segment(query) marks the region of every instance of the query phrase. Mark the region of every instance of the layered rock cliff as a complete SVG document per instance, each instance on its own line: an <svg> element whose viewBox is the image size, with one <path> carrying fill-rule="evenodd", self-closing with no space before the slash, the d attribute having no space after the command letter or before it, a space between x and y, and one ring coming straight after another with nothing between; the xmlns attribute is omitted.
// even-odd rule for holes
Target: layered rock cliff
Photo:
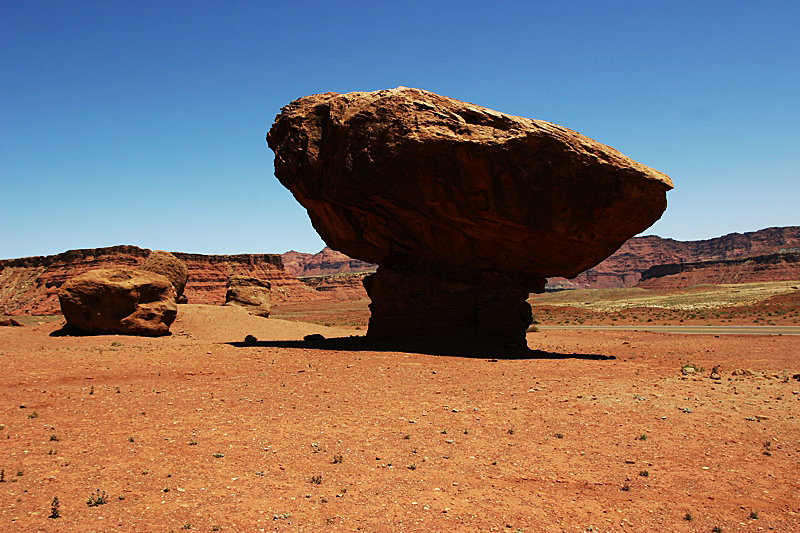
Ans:
<svg viewBox="0 0 800 533"><path fill-rule="evenodd" d="M774 252L780 249L800 246L800 226L768 228L753 232L733 233L712 239L693 241L679 241L653 236L635 237L630 239L620 247L618 251L596 266L583 272L573 279L553 278L548 280L551 287L558 286L576 288L597 288L630 287L638 284L643 271L656 265L662 265L711 261L718 261ZM729 283L734 281L723 281Z"/></svg>
<svg viewBox="0 0 800 533"><path fill-rule="evenodd" d="M115 246L105 248L72 250L56 255L0 260L0 314L18 315L23 314L41 315L60 313L60 308L57 298L58 289L68 280L89 270L101 268L137 268L148 256L151 250L132 246ZM271 281L273 301L326 299L326 296L302 284L292 275L284 270L280 255L272 254L210 255L192 254L174 252L175 256L186 264L189 270L189 279L184 293L189 303L220 304L225 303L226 283L230 276L241 275Z"/></svg>
<svg viewBox="0 0 800 533"><path fill-rule="evenodd" d="M789 280L800 280L800 248L793 248L772 253L724 260L678 263L653 266L642 272L638 286L643 288L672 289L688 287L692 285L709 284L763 282Z"/></svg>

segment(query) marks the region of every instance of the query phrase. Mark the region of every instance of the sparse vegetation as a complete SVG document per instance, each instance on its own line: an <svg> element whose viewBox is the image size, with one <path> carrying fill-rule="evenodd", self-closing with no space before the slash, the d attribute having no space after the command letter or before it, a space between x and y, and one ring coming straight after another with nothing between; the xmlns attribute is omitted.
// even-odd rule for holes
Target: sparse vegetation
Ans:
<svg viewBox="0 0 800 533"><path fill-rule="evenodd" d="M99 488L89 496L86 502L88 507L94 507L105 504L107 503L108 497L107 493L103 490L102 492Z"/></svg>
<svg viewBox="0 0 800 533"><path fill-rule="evenodd" d="M333 464L341 464L343 461L343 455L339 454L338 455L334 455L333 460Z"/></svg>
<svg viewBox="0 0 800 533"><path fill-rule="evenodd" d="M701 366L697 365L693 363L686 363L681 368L681 373L686 376L690 375L694 375L701 374L705 369Z"/></svg>
<svg viewBox="0 0 800 533"><path fill-rule="evenodd" d="M60 503L57 497L54 497L51 503L51 512L48 518L55 519L59 518L60 516Z"/></svg>
<svg viewBox="0 0 800 533"><path fill-rule="evenodd" d="M645 477L649 477L649 471L647 470L643 470L639 472L639 476Z"/></svg>
<svg viewBox="0 0 800 533"><path fill-rule="evenodd" d="M313 484L321 484L322 482L322 476L321 474L319 475L312 475L310 479L310 483Z"/></svg>

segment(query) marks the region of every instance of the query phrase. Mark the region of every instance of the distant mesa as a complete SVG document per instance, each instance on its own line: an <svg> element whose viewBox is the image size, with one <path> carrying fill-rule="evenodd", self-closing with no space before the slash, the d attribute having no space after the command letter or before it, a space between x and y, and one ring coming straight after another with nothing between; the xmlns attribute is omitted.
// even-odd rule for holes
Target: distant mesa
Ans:
<svg viewBox="0 0 800 533"><path fill-rule="evenodd" d="M149 336L160 336L169 334L169 329L177 315L176 292L171 280L162 275L142 270L128 269L99 269L86 272L66 282L61 288L58 294L62 312L69 327L88 333L110 333Z"/></svg>
<svg viewBox="0 0 800 533"><path fill-rule="evenodd" d="M655 223L666 208L666 192L673 187L670 178L578 133L550 123L508 115L421 90L403 88L343 94L329 93L303 97L282 108L266 139L275 153L275 175L307 210L314 226L329 246L355 258L379 265L377 272L363 280L372 302L368 336L379 338L476 338L502 344L525 345L525 331L533 318L526 300L530 292L543 292L547 276L572 277L604 260L629 238Z"/></svg>
<svg viewBox="0 0 800 533"><path fill-rule="evenodd" d="M61 313L57 295L60 287L70 279L90 270L101 268L128 268L141 269L141 265L152 255L149 249L126 245L108 247L71 250L55 255L0 260L0 314L13 315L49 315ZM284 270L281 256L277 254L264 254L210 255L176 252L170 252L176 259L187 266L188 275L183 294L190 304L222 305L225 301L227 280L232 276L241 275L269 281L271 285L271 302L324 300L326 296L308 287Z"/></svg>

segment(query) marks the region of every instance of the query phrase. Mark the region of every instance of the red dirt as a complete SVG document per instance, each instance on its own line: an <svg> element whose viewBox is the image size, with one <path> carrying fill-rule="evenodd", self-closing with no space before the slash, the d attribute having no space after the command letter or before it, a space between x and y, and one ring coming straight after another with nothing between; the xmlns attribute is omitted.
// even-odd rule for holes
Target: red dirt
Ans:
<svg viewBox="0 0 800 533"><path fill-rule="evenodd" d="M529 346L551 352L552 358L514 360L433 356L411 353L324 350L264 344L244 347L226 344L252 334L260 340L299 339L309 332L339 337L360 332L250 316L232 307L181 306L170 337L146 338L116 336L50 337L60 321L33 326L0 328L0 470L0 531L9 531L201 531L569 531L750 531L800 531L798 460L800 456L800 383L791 377L800 372L800 336L716 336L620 332L552 331L528 334ZM679 369L690 361L706 368L698 377L684 377ZM105 505L90 507L85 501L98 489L109 495ZM60 501L60 518L48 518L54 496ZM722 379L708 379L712 366L721 365ZM752 375L732 375L736 369L751 369ZM613 356L602 360L574 354Z"/></svg>

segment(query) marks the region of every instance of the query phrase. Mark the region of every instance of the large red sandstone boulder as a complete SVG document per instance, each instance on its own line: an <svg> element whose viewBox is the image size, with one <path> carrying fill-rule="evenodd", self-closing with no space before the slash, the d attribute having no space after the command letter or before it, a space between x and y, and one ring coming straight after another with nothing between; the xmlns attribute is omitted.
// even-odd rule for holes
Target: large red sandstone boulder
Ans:
<svg viewBox="0 0 800 533"><path fill-rule="evenodd" d="M264 317L268 317L271 310L271 284L269 281L247 276L230 276L226 285L226 300L224 305L228 305L242 307L251 314Z"/></svg>
<svg viewBox="0 0 800 533"><path fill-rule="evenodd" d="M421 90L400 87L392 90L343 94L329 93L300 98L282 109L266 138L275 155L275 175L308 211L311 221L326 243L349 256L380 265L376 274L364 282L373 301L369 335L381 337L478 335L521 344L531 319L529 307L509 303L543 290L545 278L555 276L572 277L604 260L629 238L655 223L666 207L666 191L673 187L669 177L627 158L615 150L558 125L504 114Z"/></svg>
<svg viewBox="0 0 800 533"><path fill-rule="evenodd" d="M172 254L168 252L160 250L156 250L151 252L145 260L139 267L140 270L148 271L163 275L169 279L175 288L178 299L182 296L188 280L188 269L187 265Z"/></svg>
<svg viewBox="0 0 800 533"><path fill-rule="evenodd" d="M69 326L90 333L112 333L148 336L169 335L169 329L177 314L176 293L173 284L165 276L151 272L131 269L95 269L68 280L60 289L58 295L62 311Z"/></svg>

